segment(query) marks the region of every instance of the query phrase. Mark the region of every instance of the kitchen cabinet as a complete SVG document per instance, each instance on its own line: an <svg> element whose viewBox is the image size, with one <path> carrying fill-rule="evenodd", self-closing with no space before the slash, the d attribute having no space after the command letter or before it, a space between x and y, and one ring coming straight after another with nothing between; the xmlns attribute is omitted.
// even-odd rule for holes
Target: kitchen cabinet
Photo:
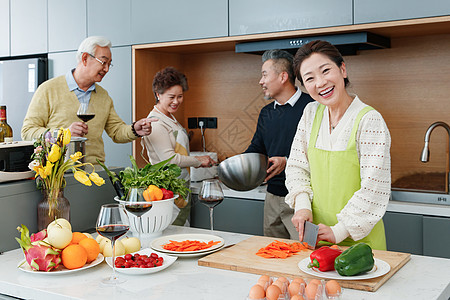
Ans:
<svg viewBox="0 0 450 300"><path fill-rule="evenodd" d="M388 251L404 252L421 255L450 258L450 230L450 218L424 215L393 212L386 212L384 218L387 246Z"/></svg>
<svg viewBox="0 0 450 300"><path fill-rule="evenodd" d="M48 52L47 9L47 0L16 0L10 1L11 47L11 56L15 56L42 53L46 53Z"/></svg>
<svg viewBox="0 0 450 300"><path fill-rule="evenodd" d="M450 218L439 217L429 216L423 216L423 255L429 256L450 258Z"/></svg>
<svg viewBox="0 0 450 300"><path fill-rule="evenodd" d="M67 51L72 50L77 50L80 43L85 38L87 33L86 26L86 0L48 0L48 51L51 52Z"/></svg>
<svg viewBox="0 0 450 300"><path fill-rule="evenodd" d="M107 37L111 42L113 46L118 46L131 45L131 0L87 0L87 18L88 36L98 35ZM151 5L158 2L150 1Z"/></svg>
<svg viewBox="0 0 450 300"><path fill-rule="evenodd" d="M387 244L387 250L390 251L404 252L421 255L423 254L423 228L422 215L409 214L393 212L386 212L383 219L385 227L386 240Z"/></svg>
<svg viewBox="0 0 450 300"><path fill-rule="evenodd" d="M388 21L400 20L441 16L450 15L450 1L432 0L425 1L419 0L411 0L406 2L402 1L382 0L377 1L367 0L354 0L354 23L357 24Z"/></svg>
<svg viewBox="0 0 450 300"><path fill-rule="evenodd" d="M230 197L225 197L222 203L214 208L214 229L223 231L234 232L257 235L263 236L263 220L264 202L265 201ZM192 227L210 229L209 209L204 205L198 201L198 195L193 193L192 198L193 203L191 209L191 218L190 223Z"/></svg>
<svg viewBox="0 0 450 300"><path fill-rule="evenodd" d="M76 58L76 51L69 51L65 52L49 53L48 56L48 77L53 78L61 75L65 75L68 71L76 67L77 63Z"/></svg>
<svg viewBox="0 0 450 300"><path fill-rule="evenodd" d="M328 0L313 2L305 0L285 0L281 1L261 0L249 0L245 1L235 0L229 0L229 20L230 36L239 35L304 29L345 25L351 25L353 22L352 0L346 0L340 1Z"/></svg>
<svg viewBox="0 0 450 300"><path fill-rule="evenodd" d="M111 47L113 63L113 67L99 84L106 89L113 100L115 110L121 119L127 124L132 124L132 94L131 83L132 79L131 70L132 69L131 62L131 46L125 47ZM103 138L107 165L114 166L130 166L130 161L129 156L132 152L132 143L126 143L122 144L114 143L108 135L103 131Z"/></svg>
<svg viewBox="0 0 450 300"><path fill-rule="evenodd" d="M154 42L184 40L214 37L228 36L228 0L198 0L184 1L172 0L160 1L132 0L131 20L132 44L152 43Z"/></svg>
<svg viewBox="0 0 450 300"><path fill-rule="evenodd" d="M5 56L10 56L10 17L9 13L10 9L10 4L9 0L0 0L0 57Z"/></svg>

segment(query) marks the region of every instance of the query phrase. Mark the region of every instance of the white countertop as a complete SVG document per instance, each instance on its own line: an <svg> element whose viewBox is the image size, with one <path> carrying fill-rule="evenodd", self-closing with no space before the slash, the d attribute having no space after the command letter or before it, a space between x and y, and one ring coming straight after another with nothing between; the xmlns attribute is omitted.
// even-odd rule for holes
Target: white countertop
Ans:
<svg viewBox="0 0 450 300"><path fill-rule="evenodd" d="M390 200L386 211L393 212L408 213L415 214L435 216L446 217L450 217L450 205L428 204L413 202L400 201L396 201ZM264 201L267 187L267 185L260 186L252 190L243 192L232 190L222 184L222 187L225 197L230 197L254 200L259 200ZM193 194L198 194L201 186L201 182L191 182L191 190Z"/></svg>
<svg viewBox="0 0 450 300"><path fill-rule="evenodd" d="M249 290L257 281L259 275L224 270L198 266L196 258L180 258L170 267L160 272L141 276L119 274L128 281L115 287L102 285L100 280L110 274L111 268L104 262L95 267L81 271L55 276L37 273L26 273L17 268L17 264L23 257L21 249L4 252L0 257L0 294L12 295L19 298L40 299L135 299L169 300L176 299L215 300L246 299ZM344 299L350 300L355 299L422 299L426 300L439 299L447 300L450 295L450 259L436 258L412 255L410 261L382 286L375 293L349 289L343 289ZM209 233L208 230L174 226L170 226L162 234L167 235L185 233ZM249 237L248 235L222 232L215 233L224 238L227 245L236 243Z"/></svg>

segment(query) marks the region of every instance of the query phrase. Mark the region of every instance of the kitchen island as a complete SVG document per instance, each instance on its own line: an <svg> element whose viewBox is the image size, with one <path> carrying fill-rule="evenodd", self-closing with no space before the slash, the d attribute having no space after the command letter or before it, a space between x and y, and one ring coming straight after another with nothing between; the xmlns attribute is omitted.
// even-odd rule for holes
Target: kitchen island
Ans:
<svg viewBox="0 0 450 300"><path fill-rule="evenodd" d="M56 276L45 274L32 274L24 272L17 268L18 262L22 260L23 256L20 248L0 254L0 294L21 298L32 299L151 299L159 300L176 299L216 300L221 299L246 299L249 289L257 282L258 275L198 266L197 262L198 258L179 258L168 268L159 272L142 276L119 274L128 281L115 287L106 286L101 284L101 279L109 275L111 271L110 267L104 262L93 268ZM446 259L412 255L410 261L382 286L375 292L368 292L350 289L343 289L344 299L400 299L447 300L450 296L450 260ZM209 230L175 226L169 226L162 234L167 235L189 233L210 233ZM218 231L214 233L224 238L226 245L232 245L250 237L250 235ZM0 299L15 299L0 295Z"/></svg>

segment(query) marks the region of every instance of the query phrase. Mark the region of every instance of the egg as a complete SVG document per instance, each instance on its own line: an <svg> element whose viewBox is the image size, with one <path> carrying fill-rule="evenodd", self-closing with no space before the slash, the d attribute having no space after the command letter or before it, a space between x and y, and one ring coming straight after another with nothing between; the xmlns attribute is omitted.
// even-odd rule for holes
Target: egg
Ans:
<svg viewBox="0 0 450 300"><path fill-rule="evenodd" d="M264 290L266 290L268 286L272 284L272 280L269 276L265 275L262 276L258 279L257 284L258 284L264 288Z"/></svg>
<svg viewBox="0 0 450 300"><path fill-rule="evenodd" d="M279 287L281 292L282 293L288 292L287 291L289 283L287 280L285 281L278 279L271 285L275 285Z"/></svg>
<svg viewBox="0 0 450 300"><path fill-rule="evenodd" d="M318 286L319 285L314 282L310 282L306 287L305 292L306 299L309 300L315 299L316 293L317 295Z"/></svg>
<svg viewBox="0 0 450 300"><path fill-rule="evenodd" d="M280 288L276 285L273 284L269 286L266 291L266 296L267 300L277 300L281 293L281 292Z"/></svg>
<svg viewBox="0 0 450 300"><path fill-rule="evenodd" d="M265 292L263 287L258 284L256 284L250 289L249 296L248 298L254 300L264 299L265 295Z"/></svg>
<svg viewBox="0 0 450 300"><path fill-rule="evenodd" d="M337 296L341 294L341 288L339 284L336 280L331 280L327 282L325 286L325 289L327 296Z"/></svg>
<svg viewBox="0 0 450 300"><path fill-rule="evenodd" d="M304 300L304 298L300 295L295 295L291 297L290 300Z"/></svg>
<svg viewBox="0 0 450 300"><path fill-rule="evenodd" d="M293 295L303 294L301 292L301 284L297 282L291 282L288 288L289 294L292 298Z"/></svg>
<svg viewBox="0 0 450 300"><path fill-rule="evenodd" d="M321 284L321 281L317 279L313 279L311 280L310 280L308 284L313 283L317 284L317 285Z"/></svg>
<svg viewBox="0 0 450 300"><path fill-rule="evenodd" d="M303 283L306 287L306 284L304 280L304 279L301 278L301 277L297 277L293 279L291 283L294 282L299 282L297 283L301 284Z"/></svg>

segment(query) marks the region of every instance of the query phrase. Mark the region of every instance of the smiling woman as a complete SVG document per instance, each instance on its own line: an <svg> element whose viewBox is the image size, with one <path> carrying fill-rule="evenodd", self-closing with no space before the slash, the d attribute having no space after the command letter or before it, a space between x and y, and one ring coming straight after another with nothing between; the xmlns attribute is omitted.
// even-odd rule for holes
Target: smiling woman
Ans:
<svg viewBox="0 0 450 300"><path fill-rule="evenodd" d="M319 225L318 240L347 246L360 242L366 242L375 249L386 250L384 227L382 218L386 210L389 199L391 183L390 174L390 145L391 141L389 131L380 113L364 103L355 95L350 95L346 89L348 82L346 65L339 51L330 43L323 41L312 41L299 49L294 59L294 70L298 79L316 102L308 104L300 121L288 161L286 171L286 185L289 191L285 201L296 211L292 220L300 233L301 241L305 220Z"/></svg>
<svg viewBox="0 0 450 300"><path fill-rule="evenodd" d="M159 121L152 123L152 134L143 138L142 146L147 148L147 154L152 164L155 164L173 157L170 162L179 166L182 170L180 178L184 179L189 188L189 167L211 167L209 166L217 163L208 156L189 156L190 152L189 145L189 138L186 131L173 115L178 110L184 99L184 92L188 90L187 80L185 75L172 67L167 67L156 74L153 81L153 90L156 100L156 104L148 116L148 118L155 118ZM187 219L190 213L190 193L184 200L181 196L175 201L176 207L174 210L175 216L174 225L185 225Z"/></svg>

